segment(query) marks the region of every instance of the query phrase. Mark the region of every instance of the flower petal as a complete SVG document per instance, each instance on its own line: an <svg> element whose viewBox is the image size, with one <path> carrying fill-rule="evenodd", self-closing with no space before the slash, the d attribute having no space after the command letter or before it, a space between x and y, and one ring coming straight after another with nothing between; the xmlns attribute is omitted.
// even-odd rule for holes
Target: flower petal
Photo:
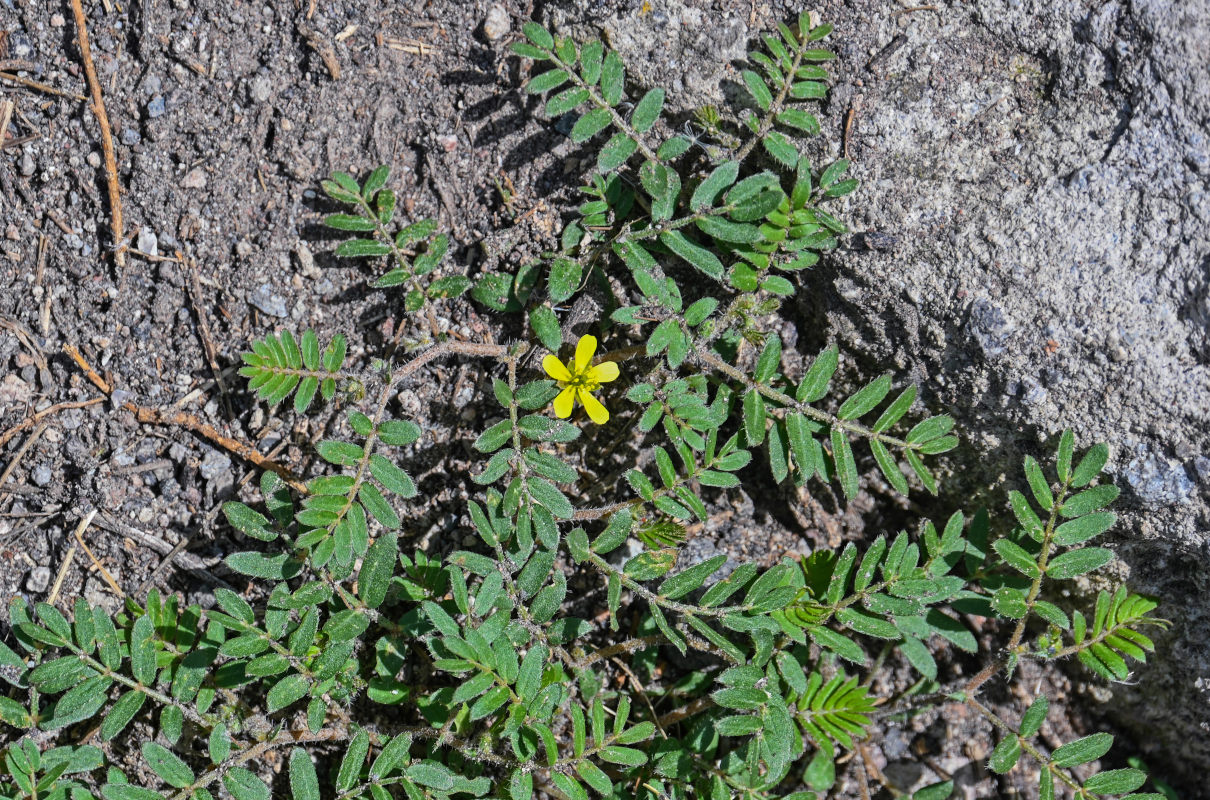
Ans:
<svg viewBox="0 0 1210 800"><path fill-rule="evenodd" d="M609 418L609 414L607 410L591 393L581 387L577 391L577 395L581 403L594 423L601 425L605 424Z"/></svg>
<svg viewBox="0 0 1210 800"><path fill-rule="evenodd" d="M573 373L577 375L585 373L590 366L597 347L597 339L591 335L586 335L580 338L575 351Z"/></svg>
<svg viewBox="0 0 1210 800"><path fill-rule="evenodd" d="M590 380L599 383L611 382L619 377L620 371L616 362L610 361L605 361L591 368L589 374Z"/></svg>
<svg viewBox="0 0 1210 800"><path fill-rule="evenodd" d="M544 358L542 364L545 371L550 377L558 381L568 382L572 380L572 376L567 368L556 356L548 354Z"/></svg>
<svg viewBox="0 0 1210 800"><path fill-rule="evenodd" d="M574 400L576 391L572 386L564 389L553 401L553 405L556 415L560 418L567 418L571 415L574 405Z"/></svg>

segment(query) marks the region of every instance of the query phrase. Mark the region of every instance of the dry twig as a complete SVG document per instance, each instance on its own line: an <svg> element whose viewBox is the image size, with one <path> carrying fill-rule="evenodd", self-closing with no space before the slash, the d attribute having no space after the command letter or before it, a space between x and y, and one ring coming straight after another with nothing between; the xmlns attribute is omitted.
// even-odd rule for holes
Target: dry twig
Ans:
<svg viewBox="0 0 1210 800"><path fill-rule="evenodd" d="M92 110L99 123L110 207L111 227L115 249L114 254L115 264L120 268L125 266L125 254L120 245L124 237L124 228L116 162L110 126L95 69L91 56L85 16L81 0L70 0L77 29L80 52L92 97Z"/></svg>

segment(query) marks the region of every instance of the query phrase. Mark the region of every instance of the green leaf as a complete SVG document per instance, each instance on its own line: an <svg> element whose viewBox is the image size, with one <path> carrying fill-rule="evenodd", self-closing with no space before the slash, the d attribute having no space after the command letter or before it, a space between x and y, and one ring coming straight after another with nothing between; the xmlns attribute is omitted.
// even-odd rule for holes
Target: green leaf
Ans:
<svg viewBox="0 0 1210 800"><path fill-rule="evenodd" d="M1019 730L1020 736L1027 738L1037 734L1045 720L1049 707L1049 702L1045 696L1039 696L1023 714Z"/></svg>
<svg viewBox="0 0 1210 800"><path fill-rule="evenodd" d="M236 800L270 800L270 791L267 785L260 780L255 774L245 768L233 767L223 776L223 784Z"/></svg>
<svg viewBox="0 0 1210 800"><path fill-rule="evenodd" d="M145 760L155 774L170 785L176 788L183 788L191 785L196 779L195 775L185 762L173 753L162 746L153 742L144 742L141 750Z"/></svg>
<svg viewBox="0 0 1210 800"><path fill-rule="evenodd" d="M794 167L798 160L799 154L796 146L783 134L774 130L770 130L761 141L762 146L769 155L786 167Z"/></svg>
<svg viewBox="0 0 1210 800"><path fill-rule="evenodd" d="M367 550L358 578L358 594L368 608L378 608L385 599L398 557L397 541L396 534L392 531L388 531L376 539Z"/></svg>
<svg viewBox="0 0 1210 800"><path fill-rule="evenodd" d="M576 143L583 143L610 125L611 117L608 110L603 108L595 108L587 112L578 119L571 130L570 137Z"/></svg>
<svg viewBox="0 0 1210 800"><path fill-rule="evenodd" d="M136 690L127 692L118 699L109 710L102 724L100 732L102 740L109 741L119 734L140 711L147 697L145 693Z"/></svg>
<svg viewBox="0 0 1210 800"><path fill-rule="evenodd" d="M1103 732L1091 735L1063 745L1052 752L1051 761L1059 767L1072 767L1091 762L1098 759L1107 753L1111 747L1114 739L1112 735Z"/></svg>
<svg viewBox="0 0 1210 800"><path fill-rule="evenodd" d="M1104 443L1097 443L1087 452L1076 467L1071 477L1071 485L1075 488L1081 488L1093 480L1101 471L1108 460L1109 452L1108 446Z"/></svg>
<svg viewBox="0 0 1210 800"><path fill-rule="evenodd" d="M317 774L309 753L301 747L294 747L289 758L289 782L293 800L320 800L321 796Z"/></svg>
<svg viewBox="0 0 1210 800"><path fill-rule="evenodd" d="M772 95L767 85L758 73L751 70L743 70L742 77L744 82L757 105L763 111L767 111L771 106L773 99Z"/></svg>
<svg viewBox="0 0 1210 800"><path fill-rule="evenodd" d="M246 535L264 541L272 541L278 537L277 532L271 529L269 520L265 517L242 503L231 501L223 504L222 508L224 515L232 526Z"/></svg>
<svg viewBox="0 0 1210 800"><path fill-rule="evenodd" d="M369 463L370 471L373 476L383 487L405 499L416 497L417 490L411 477L403 470L379 453L375 453L370 456Z"/></svg>
<svg viewBox="0 0 1210 800"><path fill-rule="evenodd" d="M409 778L420 785L443 791L450 791L455 785L455 775L449 768L438 762L427 759L410 765L405 772Z"/></svg>
<svg viewBox="0 0 1210 800"><path fill-rule="evenodd" d="M724 273L724 268L721 262L714 253L690 241L679 231L665 231L660 237L660 241L670 250L703 273L716 280L721 279Z"/></svg>
<svg viewBox="0 0 1210 800"><path fill-rule="evenodd" d="M1106 771L1093 776L1084 782L1084 789L1090 793L1098 795L1121 794L1133 791L1141 786L1147 779L1147 774L1138 769L1126 768Z"/></svg>
<svg viewBox="0 0 1210 800"><path fill-rule="evenodd" d="M156 662L154 635L154 625L149 616L144 615L137 620L133 626L130 641L131 671L136 681L145 686L153 686L155 682Z"/></svg>
<svg viewBox="0 0 1210 800"><path fill-rule="evenodd" d="M1056 461L1056 470L1060 481L1064 483L1068 482L1071 476L1071 464L1074 447L1074 436L1071 430L1068 429L1063 432L1060 439Z"/></svg>
<svg viewBox="0 0 1210 800"><path fill-rule="evenodd" d="M665 97L664 89L655 88L648 91L635 106L631 119L632 126L640 133L646 132L654 125L661 112Z"/></svg>
<svg viewBox="0 0 1210 800"><path fill-rule="evenodd" d="M1066 499L1060 509L1060 514L1066 518L1071 518L1081 516L1103 508L1116 500L1120 493L1118 487L1112 484L1104 484L1079 493Z"/></svg>
<svg viewBox="0 0 1210 800"><path fill-rule="evenodd" d="M343 242L338 245L334 252L337 257L348 257L352 258L363 257L377 257L391 254L391 248L387 243L366 239L355 239Z"/></svg>
<svg viewBox="0 0 1210 800"><path fill-rule="evenodd" d="M719 194L735 183L739 173L739 163L735 161L728 161L716 167L710 174L693 192L690 202L691 209L699 210L713 206Z"/></svg>
<svg viewBox="0 0 1210 800"><path fill-rule="evenodd" d="M705 580L720 568L727 560L726 555L717 555L664 580L657 590L657 594L671 600L677 599L701 587Z"/></svg>
<svg viewBox="0 0 1210 800"><path fill-rule="evenodd" d="M1114 557L1113 552L1105 548L1095 547L1086 547L1062 553L1051 560L1047 566L1046 572L1049 577L1056 579L1069 579L1096 570L1112 561Z"/></svg>
<svg viewBox="0 0 1210 800"><path fill-rule="evenodd" d="M335 787L338 792L346 792L358 783L359 777L370 746L369 735L364 728L358 730L349 743L347 750L340 764L335 781Z"/></svg>
<svg viewBox="0 0 1210 800"><path fill-rule="evenodd" d="M835 653L841 658L857 664L864 664L866 660L864 651L856 643L840 634L823 627L814 627L809 632L811 639L820 646Z"/></svg>
<svg viewBox="0 0 1210 800"><path fill-rule="evenodd" d="M545 50L553 50L555 45L552 35L536 22L528 21L522 25L522 31L526 38L536 46Z"/></svg>
<svg viewBox="0 0 1210 800"><path fill-rule="evenodd" d="M647 756L640 750L625 747L613 746L605 746L599 751L599 755L604 761L629 767L641 766L647 762Z"/></svg>
<svg viewBox="0 0 1210 800"><path fill-rule="evenodd" d="M1009 735L1002 739L993 752L989 761L989 768L1000 775L1008 772L1016 765L1021 753L1021 746L1019 738L1015 735Z"/></svg>
<svg viewBox="0 0 1210 800"><path fill-rule="evenodd" d="M638 150L638 143L625 133L620 132L613 135L599 151L597 165L598 170L603 173L608 172L621 166Z"/></svg>
<svg viewBox="0 0 1210 800"><path fill-rule="evenodd" d="M1001 538L994 543L994 549L1009 565L1026 576L1032 579L1040 577L1041 573L1035 558L1012 540Z"/></svg>
<svg viewBox="0 0 1210 800"><path fill-rule="evenodd" d="M353 232L368 232L376 230L377 224L373 219L349 214L331 214L324 217L324 225L339 230Z"/></svg>
<svg viewBox="0 0 1210 800"><path fill-rule="evenodd" d="M615 106L620 102L623 92L625 73L623 62L616 52L610 50L605 53L602 65L600 84L602 98L611 106Z"/></svg>
<svg viewBox="0 0 1210 800"><path fill-rule="evenodd" d="M884 399L891 387L891 379L889 374L884 374L864 387L845 401L837 412L837 416L843 420L850 420L859 418L870 411Z"/></svg>
<svg viewBox="0 0 1210 800"><path fill-rule="evenodd" d="M290 562L286 554L268 556L262 553L253 551L245 551L229 555L224 560L227 566L238 573L258 578L267 579L284 580L298 573L299 566L297 562Z"/></svg>
<svg viewBox="0 0 1210 800"><path fill-rule="evenodd" d="M268 712L273 713L286 707L305 696L310 688L306 678L298 674L291 674L277 682L267 694L266 703Z"/></svg>
<svg viewBox="0 0 1210 800"><path fill-rule="evenodd" d="M1059 525L1055 530L1053 540L1056 545L1063 546L1068 546L1085 542L1101 534L1113 526L1117 519L1116 514L1109 512L1101 512L1086 515Z"/></svg>
<svg viewBox="0 0 1210 800"><path fill-rule="evenodd" d="M800 402L813 403L823 398L827 394L830 382L838 367L838 348L835 344L820 353L812 363L797 388L795 398Z"/></svg>
<svg viewBox="0 0 1210 800"><path fill-rule="evenodd" d="M556 88L566 82L569 76L563 69L553 69L532 77L525 85L525 90L530 93L536 94L546 92Z"/></svg>
<svg viewBox="0 0 1210 800"><path fill-rule="evenodd" d="M832 454L837 477L846 498L850 500L854 498L858 491L858 483L859 479L851 446L843 431L834 427L831 431Z"/></svg>
<svg viewBox="0 0 1210 800"><path fill-rule="evenodd" d="M568 258L556 258L552 262L548 279L548 288L551 302L557 304L565 301L577 290L582 280L583 270L582 264L576 260ZM548 348L554 352L558 348Z"/></svg>

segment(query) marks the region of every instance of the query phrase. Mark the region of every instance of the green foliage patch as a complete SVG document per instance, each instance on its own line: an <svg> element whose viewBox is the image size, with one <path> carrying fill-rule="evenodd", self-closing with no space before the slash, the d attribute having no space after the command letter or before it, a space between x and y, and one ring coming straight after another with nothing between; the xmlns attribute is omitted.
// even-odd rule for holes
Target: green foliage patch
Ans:
<svg viewBox="0 0 1210 800"><path fill-rule="evenodd" d="M1052 464L1025 457L1021 479L994 516L982 509L795 560L735 563L721 555L691 564L682 546L744 481L836 486L849 499L867 485L901 495L939 491L935 457L959 445L952 417L916 412L917 390L882 374L851 392L835 387L842 354L831 345L800 369L786 367L778 312L847 229L829 208L858 187L845 160L812 165L797 140L821 130L814 113L828 89L829 29L805 16L764 36L742 75L747 108L700 111L692 133L669 133L663 89L633 85L619 56L600 41L576 43L528 22L514 52L535 67L526 91L544 96L547 115L577 114L569 136L597 148L596 164L558 250L511 273L498 268L471 279L446 267L448 241L430 220L399 226L386 166L360 181L338 172L322 188L342 210L324 221L351 236L334 253L383 267L373 285L396 294L407 316L386 351L364 364L348 364L345 338L281 330L252 343L241 371L251 391L273 407L293 397L293 414L339 408L331 437L314 442L315 475L295 482L266 471L258 492L221 509L248 547L224 561L252 590L215 589L212 609L153 592L114 616L79 599L68 616L51 605L10 601L11 641L0 645L0 722L17 730L0 759L0 798L194 799L586 798L808 798L828 794L855 748L925 707L963 703L999 732L989 768L1006 773L1027 757L1039 773L1039 797L1123 795L1141 800L1142 770L1087 768L1107 754L1114 738L1101 732L1051 749L1040 741L1050 702L1038 695L1014 722L981 699L988 680L1013 680L1022 661L1078 661L1094 679L1122 681L1154 651L1155 601L1120 588L1099 592L1091 609L1061 598L1070 581L1103 568L1114 554L1093 542L1113 526L1116 488L1100 479L1109 449L1097 444L1077 459L1073 434L1063 433ZM425 431L387 410L400 387L426 364L444 356L486 360L500 421L477 432L473 484L456 537L473 534L476 544L437 559L416 548L415 511L425 499L406 463ZM600 394L613 411L607 428L550 411L560 386L533 369L532 349L562 355L566 304L585 290L606 298L609 315L594 328L626 380ZM529 340L507 345L426 339L415 312L466 294L497 312L525 315ZM640 451L596 496L589 490L613 469L609 442L623 432ZM958 652L980 656L984 670L955 684L938 668ZM1006 638L989 651L968 625L972 616L1001 621ZM915 682L885 697L876 678L894 664L913 670ZM934 800L951 796L954 782L940 774L913 797Z"/></svg>

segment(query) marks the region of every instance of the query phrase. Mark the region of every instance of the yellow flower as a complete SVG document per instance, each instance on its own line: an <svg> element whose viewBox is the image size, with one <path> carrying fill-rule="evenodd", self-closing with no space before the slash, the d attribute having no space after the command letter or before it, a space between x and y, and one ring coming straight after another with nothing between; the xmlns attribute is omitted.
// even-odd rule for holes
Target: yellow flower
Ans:
<svg viewBox="0 0 1210 800"><path fill-rule="evenodd" d="M547 374L558 382L562 390L552 403L558 418L570 417L577 397L594 423L603 424L609 420L609 412L591 393L599 390L601 384L615 380L619 375L618 364L608 360L593 367L592 362L597 345L597 339L591 335L582 336L577 345L573 361L565 366L555 355L546 355L543 361L543 367Z"/></svg>

